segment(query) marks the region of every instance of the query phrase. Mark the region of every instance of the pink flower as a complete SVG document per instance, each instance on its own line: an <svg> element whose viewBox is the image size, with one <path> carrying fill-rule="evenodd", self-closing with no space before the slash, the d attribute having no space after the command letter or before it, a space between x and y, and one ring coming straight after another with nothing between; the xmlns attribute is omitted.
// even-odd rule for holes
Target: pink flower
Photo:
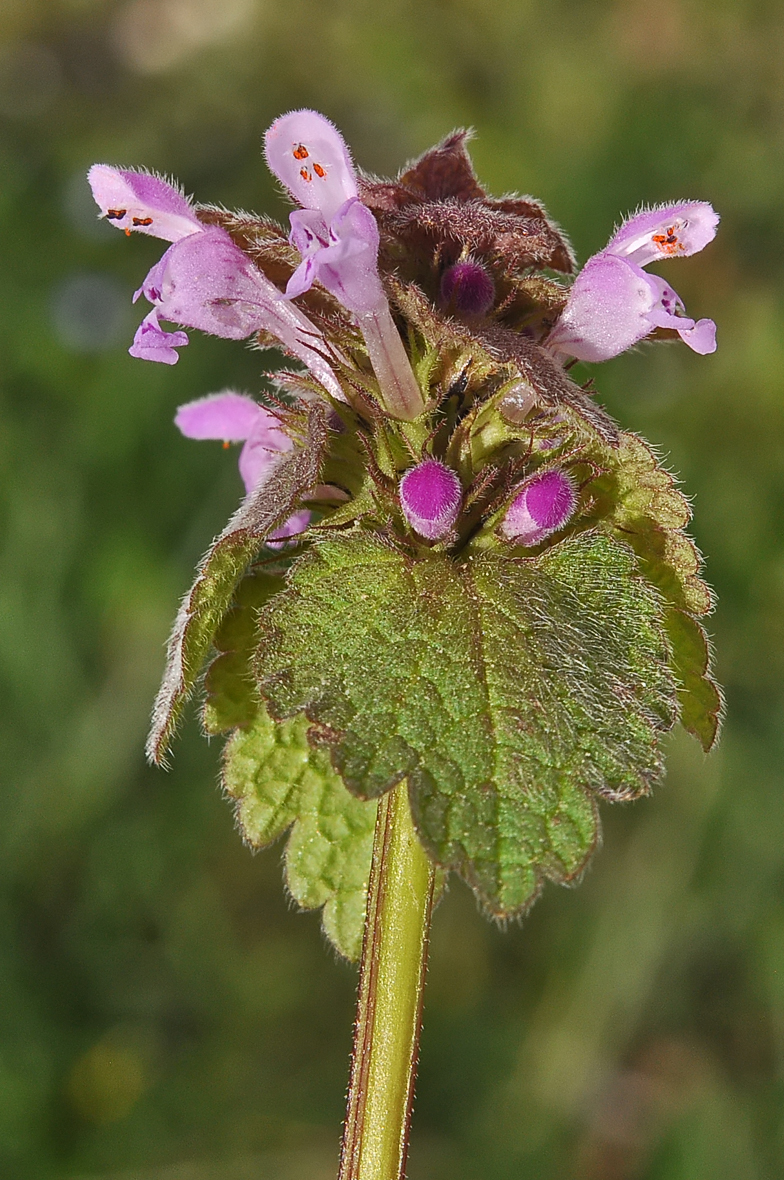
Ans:
<svg viewBox="0 0 784 1180"><path fill-rule="evenodd" d="M462 485L456 473L439 461L431 458L406 472L400 482L399 490L401 507L406 520L419 535L429 540L443 539L451 530L457 520L462 500Z"/></svg>
<svg viewBox="0 0 784 1180"><path fill-rule="evenodd" d="M657 276L648 274L643 267L657 260L690 255L704 248L715 236L719 217L708 203L692 202L659 207L636 214L623 223L605 248L590 259L575 280L565 308L545 343L554 352L586 361L601 361L617 355L641 340L657 328L674 329L691 349L701 354L712 353L716 347L715 324L708 318L696 322L686 316L683 304L676 292Z"/></svg>
<svg viewBox="0 0 784 1180"><path fill-rule="evenodd" d="M239 456L239 469L248 495L267 480L286 454L293 449L293 442L283 428L278 416L246 395L228 389L179 406L175 418L175 424L186 437L193 439L205 439L244 443ZM311 515L307 509L301 509L296 512L271 536L271 540L282 541L306 529Z"/></svg>
<svg viewBox="0 0 784 1180"><path fill-rule="evenodd" d="M577 498L575 489L570 477L560 470L553 469L532 476L519 487L500 526L502 535L518 544L533 546L565 525L575 510Z"/></svg>
<svg viewBox="0 0 784 1180"><path fill-rule="evenodd" d="M331 122L318 112L301 110L283 115L272 124L265 136L266 159L271 170L303 207L290 215L291 240L302 256L302 262L288 282L287 296L292 299L309 289L316 278L347 308L360 315L376 312L387 304L378 272L379 231L374 216L359 200L355 172L345 141Z"/></svg>
<svg viewBox="0 0 784 1180"><path fill-rule="evenodd" d="M343 401L342 390L326 357L327 345L321 333L301 311L292 305L233 242L226 230L201 224L187 200L168 183L147 174L116 170L104 165L95 165L88 176L101 212L125 230L138 229L173 243L149 273L134 299L143 294L156 309L143 319L130 350L132 356L173 364L179 359L175 350L189 343L185 332L168 333L160 325L160 318L224 338L242 340L261 330L274 334L288 352L299 358L334 397Z"/></svg>

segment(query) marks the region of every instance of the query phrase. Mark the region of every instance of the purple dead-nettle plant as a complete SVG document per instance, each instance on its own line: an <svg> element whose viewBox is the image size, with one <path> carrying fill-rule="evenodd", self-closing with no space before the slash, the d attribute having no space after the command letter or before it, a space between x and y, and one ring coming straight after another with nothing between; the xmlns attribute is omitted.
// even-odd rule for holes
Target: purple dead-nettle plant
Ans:
<svg viewBox="0 0 784 1180"><path fill-rule="evenodd" d="M237 443L244 495L232 519L207 551L177 615L147 747L151 760L164 762L183 703L201 682L206 733L227 735L222 776L247 843L260 848L287 832L287 888L304 909L322 907L323 929L340 953L363 964L340 1180L392 1180L403 1175L419 1032L427 939L433 902L451 872L469 884L486 913L500 920L525 913L547 882L577 883L599 842L599 803L646 795L663 773L661 738L678 720L709 750L717 737L722 707L702 620L714 603L688 535L689 504L641 437L621 429L596 399L593 381L575 382L573 361L605 361L644 340L681 340L699 354L716 349L713 321L689 319L677 294L648 265L702 250L714 238L719 218L705 202L683 202L635 213L577 274L570 244L539 202L530 197L489 197L473 173L465 131L455 132L389 181L360 172L335 126L315 111L294 111L276 120L265 135L266 162L297 206L286 229L267 217L196 204L171 183L151 174L96 164L89 177L101 214L126 233L141 232L171 243L135 294L152 305L129 348L133 356L173 365L193 329L283 352L295 366L269 373L261 401L229 389L181 405L174 421L186 437Z"/></svg>

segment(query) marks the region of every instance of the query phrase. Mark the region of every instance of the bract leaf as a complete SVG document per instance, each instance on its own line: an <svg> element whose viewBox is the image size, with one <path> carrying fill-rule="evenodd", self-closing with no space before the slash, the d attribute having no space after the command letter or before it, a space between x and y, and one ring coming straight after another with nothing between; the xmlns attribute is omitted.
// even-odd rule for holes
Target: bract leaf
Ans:
<svg viewBox="0 0 784 1180"><path fill-rule="evenodd" d="M647 792L662 770L657 735L674 724L677 708L659 593L637 574L634 553L608 536L588 532L552 546L538 557L515 559L488 552L456 562L441 552L417 561L359 530L317 542L291 569L286 589L260 609L257 672L261 691L276 718L291 718L303 710L312 723L311 740L332 745L333 763L352 792L363 799L376 797L407 776L417 830L433 859L461 873L490 912L503 918L529 907L545 878L568 883L582 872L598 839L597 796L624 800Z"/></svg>
<svg viewBox="0 0 784 1180"><path fill-rule="evenodd" d="M248 565L257 555L266 537L289 517L304 495L317 483L327 441L327 414L323 402L311 402L308 409L307 440L304 448L295 452L275 469L270 478L244 501L200 562L194 584L183 600L168 644L166 668L154 706L146 750L149 760L157 764L163 763L182 708L193 688L216 631L229 606L234 589Z"/></svg>
<svg viewBox="0 0 784 1180"><path fill-rule="evenodd" d="M684 727L698 739L707 754L716 742L720 728L724 707L723 697L719 686L709 673L710 661L710 649L707 636L699 621L682 611L673 609L667 612L666 628L672 647L674 665L680 682L678 692L680 707L680 720Z"/></svg>
<svg viewBox="0 0 784 1180"><path fill-rule="evenodd" d="M279 562L268 567L258 566L251 569L238 585L231 604L212 642L218 654L207 669L204 682L205 701L202 713L202 723L207 734L216 735L252 722L260 706L257 690L250 668L251 658L257 639L257 613L262 604L283 587L284 582Z"/></svg>
<svg viewBox="0 0 784 1180"><path fill-rule="evenodd" d="M325 934L340 953L354 961L360 954L377 803L362 801L351 795L331 766L328 752L309 746L306 721L302 718L277 724L262 706L247 729L238 729L226 744L223 767L223 782L228 793L236 800L238 821L246 841L255 848L262 848L291 828L285 854L286 881L293 897L304 910L323 906L322 921Z"/></svg>

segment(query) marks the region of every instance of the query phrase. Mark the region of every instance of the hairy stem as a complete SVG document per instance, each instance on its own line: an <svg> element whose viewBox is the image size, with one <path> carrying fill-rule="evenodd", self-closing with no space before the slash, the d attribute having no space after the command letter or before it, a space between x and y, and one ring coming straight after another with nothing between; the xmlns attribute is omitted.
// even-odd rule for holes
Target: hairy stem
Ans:
<svg viewBox="0 0 784 1180"><path fill-rule="evenodd" d="M339 1180L402 1180L405 1169L417 1059L434 878L434 869L415 835L404 781L379 800L360 975L357 1011L346 1122L342 1147Z"/></svg>
<svg viewBox="0 0 784 1180"><path fill-rule="evenodd" d="M388 307L377 311L359 316L359 322L373 369L378 381L384 407L392 417L412 421L424 411L425 403L409 359Z"/></svg>

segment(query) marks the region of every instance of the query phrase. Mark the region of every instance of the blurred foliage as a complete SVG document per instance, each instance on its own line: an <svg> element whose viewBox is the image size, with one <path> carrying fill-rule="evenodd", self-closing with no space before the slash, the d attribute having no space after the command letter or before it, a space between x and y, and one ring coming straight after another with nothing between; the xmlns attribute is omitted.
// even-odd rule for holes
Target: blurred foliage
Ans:
<svg viewBox="0 0 784 1180"><path fill-rule="evenodd" d="M388 174L460 123L475 125L474 161L490 192L532 191L571 233L581 260L605 243L615 218L641 203L686 197L712 200L724 217L716 244L671 270L691 315L717 318L719 353L699 359L680 346L645 348L594 370L603 398L622 423L658 445L695 499L695 531L720 601L711 623L729 710L723 745L707 761L689 738L672 742L668 782L653 800L605 813L606 846L578 892L550 887L525 923L502 931L481 919L467 890L455 883L436 913L410 1180L757 1180L784 1170L784 367L784 71L784 10L772 0L329 0L2 0L0 14L0 450L3 487L0 637L3 713L2 909L6 934L0 959L0 1172L8 1177L149 1180L321 1180L334 1174L351 1028L355 971L325 951L317 915L297 915L281 889L280 848L251 857L215 787L218 743L206 747L192 723L167 774L147 769L140 752L169 624L196 560L236 504L241 490L233 456L181 438L170 423L176 404L228 385L259 392L260 356L232 343L195 337L175 369L132 360L125 352L140 313L128 301L160 247L97 224L83 175L94 160L171 171L201 200L284 213L259 152L259 136L278 112L311 104L337 121L363 167Z"/></svg>

